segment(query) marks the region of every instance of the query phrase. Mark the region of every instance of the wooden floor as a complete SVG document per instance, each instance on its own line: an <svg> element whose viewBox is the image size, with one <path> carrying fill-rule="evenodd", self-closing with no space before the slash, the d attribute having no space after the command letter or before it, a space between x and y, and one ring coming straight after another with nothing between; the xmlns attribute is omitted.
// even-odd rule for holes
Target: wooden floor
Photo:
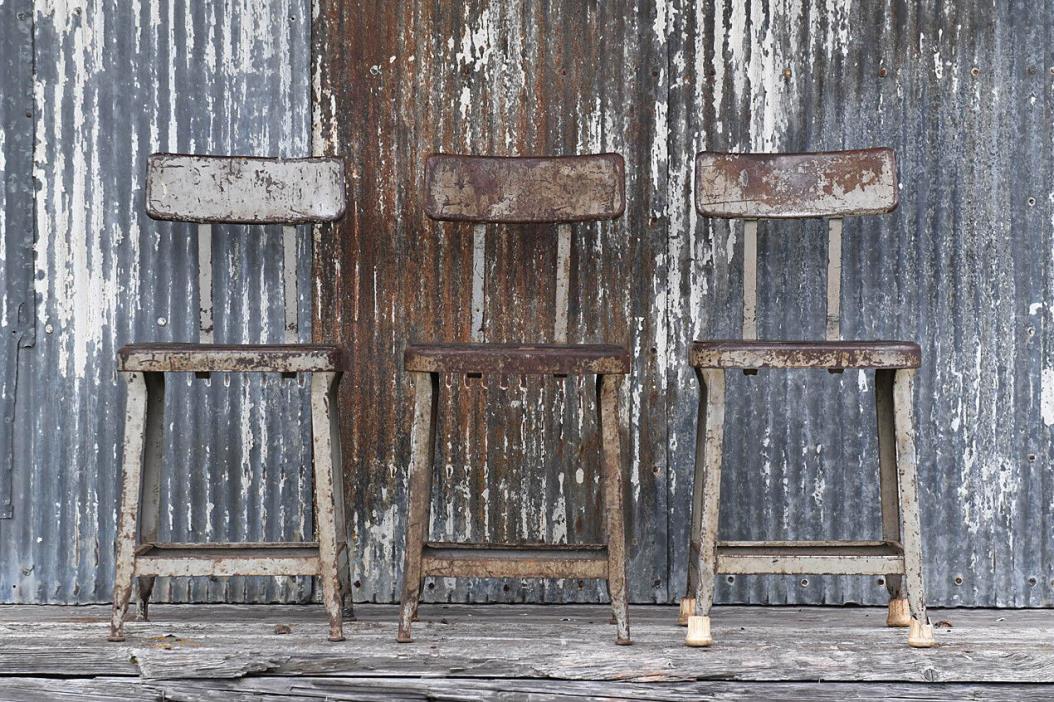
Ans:
<svg viewBox="0 0 1054 702"><path fill-rule="evenodd" d="M396 644L396 607L359 605L357 621L346 626L346 642L329 643L323 610L314 606L161 606L152 609L152 622L129 622L125 644L106 643L108 607L0 606L0 700L318 700L422 699L531 700L635 699L653 700L1054 699L1054 670L1054 610L933 610L938 648L917 651L906 646L906 631L884 628L885 610L868 608L717 607L713 615L715 646L709 649L685 649L674 607L640 606L630 608L634 646L616 647L608 608L587 606L423 606L413 644Z"/></svg>

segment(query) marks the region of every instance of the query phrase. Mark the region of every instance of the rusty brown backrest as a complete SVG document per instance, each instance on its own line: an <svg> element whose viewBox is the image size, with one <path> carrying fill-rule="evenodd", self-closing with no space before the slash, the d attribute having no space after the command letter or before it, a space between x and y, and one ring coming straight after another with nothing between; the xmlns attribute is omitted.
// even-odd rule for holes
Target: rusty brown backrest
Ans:
<svg viewBox="0 0 1054 702"><path fill-rule="evenodd" d="M625 205L624 160L618 153L540 158L524 157L491 157L452 155L431 155L425 163L425 213L434 220L486 223L564 223L613 219L622 215Z"/></svg>
<svg viewBox="0 0 1054 702"><path fill-rule="evenodd" d="M827 218L828 222L827 314L826 337L830 340L840 339L840 290L842 218L846 216L883 214L893 211L898 205L898 185L894 150L888 148L792 154L734 154L711 152L698 153L696 163L696 205L700 214L711 217L744 219L744 273L743 338L757 339L756 308L756 243L758 219Z"/></svg>
<svg viewBox="0 0 1054 702"><path fill-rule="evenodd" d="M343 160L338 158L301 158L293 159L175 154L154 154L148 160L146 181L146 211L153 219L198 223L198 250L201 342L213 341L211 224L283 224L285 314L286 343L293 343L297 336L296 225L334 221L343 216L346 200Z"/></svg>
<svg viewBox="0 0 1054 702"><path fill-rule="evenodd" d="M699 213L711 217L756 219L826 218L889 213L899 204L894 150L887 147L861 150L794 154L735 154L704 152L698 154L696 164L696 200Z"/></svg>

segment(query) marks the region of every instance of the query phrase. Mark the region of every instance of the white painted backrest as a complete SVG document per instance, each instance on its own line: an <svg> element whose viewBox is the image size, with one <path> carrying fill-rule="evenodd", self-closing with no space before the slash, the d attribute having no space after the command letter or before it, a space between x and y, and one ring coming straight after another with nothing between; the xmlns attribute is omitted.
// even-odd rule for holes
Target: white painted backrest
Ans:
<svg viewBox="0 0 1054 702"><path fill-rule="evenodd" d="M200 338L205 344L213 341L211 224L283 224L285 332L286 344L297 340L297 289L296 225L334 221L343 215L346 203L343 159L336 158L310 158L288 159L230 156L155 154L149 157L146 182L146 211L154 219L198 223L199 304Z"/></svg>

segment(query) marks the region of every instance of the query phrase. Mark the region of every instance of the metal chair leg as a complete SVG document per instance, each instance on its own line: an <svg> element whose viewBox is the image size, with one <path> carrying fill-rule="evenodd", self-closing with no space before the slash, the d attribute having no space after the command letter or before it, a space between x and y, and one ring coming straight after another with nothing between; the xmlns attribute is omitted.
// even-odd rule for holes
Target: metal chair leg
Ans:
<svg viewBox="0 0 1054 702"><path fill-rule="evenodd" d="M608 558L608 586L617 633L616 642L619 646L632 644L628 622L623 491L618 409L618 393L622 375L597 375L598 410L600 415L601 437L602 490L605 515Z"/></svg>
<svg viewBox="0 0 1054 702"><path fill-rule="evenodd" d="M880 496L883 541L901 543L901 518L899 502L893 389L895 371L891 369L876 369L875 374L875 396L879 460ZM887 590L890 596L886 624L890 627L908 627L910 623L909 607L902 588L902 575L890 574L885 576Z"/></svg>
<svg viewBox="0 0 1054 702"><path fill-rule="evenodd" d="M330 624L329 641L344 641L342 625L341 581L338 568L338 532L346 529L346 524L337 520L334 486L334 471L341 469L339 465L334 465L334 448L332 444L332 418L336 397L334 390L340 375L336 373L312 373L311 396L316 529L319 546L320 576L323 592L323 601L329 616Z"/></svg>
<svg viewBox="0 0 1054 702"><path fill-rule="evenodd" d="M165 378L164 373L145 373L144 378L147 391L147 402L140 513L138 544L156 543L159 537L160 523L160 490L164 440L164 406ZM139 576L138 584L137 618L142 621L149 621L149 602L155 583L155 576Z"/></svg>
<svg viewBox="0 0 1054 702"><path fill-rule="evenodd" d="M698 465L693 485L687 575L687 582L685 594L681 601L678 622L678 626L687 626L689 618L695 614L696 602L695 595L699 580L699 559L704 489L704 480L699 476ZM701 443L705 443L705 435L707 390L701 371L697 369L700 386L700 398L697 413L697 452ZM697 454L697 464L699 459Z"/></svg>
<svg viewBox="0 0 1054 702"><path fill-rule="evenodd" d="M399 627L397 641L405 643L412 642L412 622L416 616L421 590L423 549L428 537L436 434L436 420L438 397L438 373L413 373L415 392L415 407L412 432L411 461L409 477L408 523L406 529L404 578Z"/></svg>
<svg viewBox="0 0 1054 702"><path fill-rule="evenodd" d="M913 383L915 375L915 369L900 369L895 372L893 393L900 503L901 531L905 568L904 581L911 617L908 642L911 647L926 648L934 645L933 631L926 613L923 579L923 567L916 467L916 454L914 440Z"/></svg>
<svg viewBox="0 0 1054 702"><path fill-rule="evenodd" d="M123 624L131 595L134 573L135 550L137 543L143 461L146 436L148 398L147 387L142 373L128 373L124 375L128 387L122 467L123 472L120 514L118 523L116 563L111 624L108 640L116 642L124 641Z"/></svg>
<svg viewBox="0 0 1054 702"><path fill-rule="evenodd" d="M725 396L723 369L697 369L700 385L700 400L696 447L695 482L702 485L697 506L699 530L692 538L698 542L696 557L696 579L694 612L688 619L688 629L685 644L692 647L706 647L711 645L710 617L715 585L722 455Z"/></svg>
<svg viewBox="0 0 1054 702"><path fill-rule="evenodd" d="M345 504L342 451L341 446L339 402L338 392L341 374L336 373L327 390L330 413L329 433L333 468L334 514L337 527L336 536L338 558L337 567L341 590L342 618L346 622L355 620L351 579L351 545L348 538Z"/></svg>

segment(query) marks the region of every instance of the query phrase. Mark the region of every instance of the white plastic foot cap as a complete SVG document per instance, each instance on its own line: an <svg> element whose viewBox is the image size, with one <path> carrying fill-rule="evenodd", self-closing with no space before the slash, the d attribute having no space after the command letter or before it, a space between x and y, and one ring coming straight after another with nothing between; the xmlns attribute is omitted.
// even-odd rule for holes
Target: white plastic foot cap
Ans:
<svg viewBox="0 0 1054 702"><path fill-rule="evenodd" d="M695 605L695 597L686 597L681 599L678 620L678 626L687 626L689 618L694 615Z"/></svg>
<svg viewBox="0 0 1054 702"><path fill-rule="evenodd" d="M889 627L909 627L911 622L910 609L906 598L890 599L886 625Z"/></svg>
<svg viewBox="0 0 1054 702"><path fill-rule="evenodd" d="M685 644L690 647L708 647L712 645L710 622L709 616L693 616L688 617L688 629Z"/></svg>
<svg viewBox="0 0 1054 702"><path fill-rule="evenodd" d="M926 648L933 647L935 643L932 624L923 624L917 620L913 619L910 624L909 635L908 640L909 646L916 648Z"/></svg>

